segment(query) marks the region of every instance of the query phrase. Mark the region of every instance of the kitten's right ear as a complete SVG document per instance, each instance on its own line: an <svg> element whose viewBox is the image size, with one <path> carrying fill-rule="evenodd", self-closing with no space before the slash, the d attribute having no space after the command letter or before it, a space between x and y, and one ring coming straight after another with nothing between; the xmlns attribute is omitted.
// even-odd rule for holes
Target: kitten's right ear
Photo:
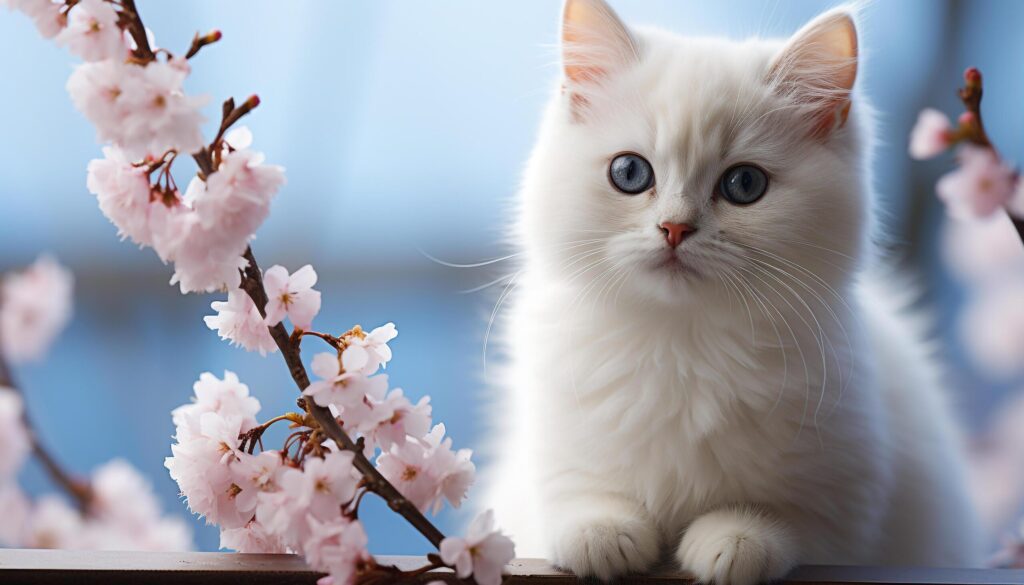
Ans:
<svg viewBox="0 0 1024 585"><path fill-rule="evenodd" d="M586 92L599 85L609 75L635 62L638 57L636 41L611 7L603 0L566 0L564 5L561 36L564 77L564 91L570 93L574 110L586 104Z"/></svg>

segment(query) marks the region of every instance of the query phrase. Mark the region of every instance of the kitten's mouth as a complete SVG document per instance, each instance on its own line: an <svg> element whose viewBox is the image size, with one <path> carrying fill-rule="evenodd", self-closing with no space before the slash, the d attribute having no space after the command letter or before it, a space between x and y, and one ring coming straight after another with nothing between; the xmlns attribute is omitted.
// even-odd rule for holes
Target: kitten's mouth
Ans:
<svg viewBox="0 0 1024 585"><path fill-rule="evenodd" d="M656 270L664 271L674 276L702 276L701 272L690 263L681 258L673 251L666 251L666 253L660 255L658 259L653 263Z"/></svg>

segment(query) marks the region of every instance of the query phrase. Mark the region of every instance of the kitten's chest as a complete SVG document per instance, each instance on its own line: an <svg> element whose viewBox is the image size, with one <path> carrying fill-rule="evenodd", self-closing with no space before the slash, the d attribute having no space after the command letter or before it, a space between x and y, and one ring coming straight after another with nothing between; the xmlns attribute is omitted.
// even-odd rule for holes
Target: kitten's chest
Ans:
<svg viewBox="0 0 1024 585"><path fill-rule="evenodd" d="M535 373L549 405L547 426L554 436L571 444L567 453L588 453L584 461L588 471L628 483L626 487L652 510L661 510L675 525L712 504L765 499L772 495L765 492L783 484L784 460L799 439L798 418L786 411L794 403L805 404L802 397L794 401L793 380L780 348L758 345L747 330L725 326L707 327L703 333L697 328L651 326L638 332L634 324L616 324L608 317L597 328L580 325L548 340L547 352L536 353Z"/></svg>
<svg viewBox="0 0 1024 585"><path fill-rule="evenodd" d="M632 322L619 322L609 316L561 330L559 335L535 336L546 339L546 347L534 352L534 371L539 382L550 389L546 394L557 403L556 412L575 413L581 421L598 422L609 432L631 441L669 442L681 450L733 425L750 423L749 417L759 410L766 411L787 395L797 379L789 373L784 349L752 342L749 331L723 324L716 327L676 326L670 322L642 325Z"/></svg>

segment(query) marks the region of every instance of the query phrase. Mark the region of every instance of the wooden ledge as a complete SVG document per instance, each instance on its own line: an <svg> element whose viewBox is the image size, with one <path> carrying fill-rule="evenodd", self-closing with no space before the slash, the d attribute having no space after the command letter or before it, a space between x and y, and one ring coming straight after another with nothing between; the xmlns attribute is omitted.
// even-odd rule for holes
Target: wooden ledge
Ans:
<svg viewBox="0 0 1024 585"><path fill-rule="evenodd" d="M224 553L158 553L0 549L0 583L15 585L93 584L114 585L128 584L137 585L230 584L257 585L312 585L319 575L309 570L297 556ZM840 567L808 566L799 568L783 581L790 584L953 585L1024 585L1024 570L956 569L930 569L883 567ZM537 559L518 559L508 566L507 585L577 585L581 580L553 568L545 561ZM621 580L623 585L664 585L690 582L687 577L675 573L631 577ZM424 562L419 557L378 557L382 563L395 564L403 568L415 568Z"/></svg>

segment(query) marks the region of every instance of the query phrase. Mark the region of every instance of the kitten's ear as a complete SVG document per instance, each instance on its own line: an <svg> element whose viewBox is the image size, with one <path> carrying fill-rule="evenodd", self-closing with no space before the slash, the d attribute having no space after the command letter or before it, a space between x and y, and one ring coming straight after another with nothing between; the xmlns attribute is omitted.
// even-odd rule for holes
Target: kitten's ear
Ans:
<svg viewBox="0 0 1024 585"><path fill-rule="evenodd" d="M855 21L851 9L841 7L822 14L800 30L774 59L769 70L768 81L777 92L791 97L798 102L806 105L814 112L813 117L815 123L812 133L824 137L845 124L851 104L850 99L858 68L858 42Z"/></svg>
<svg viewBox="0 0 1024 585"><path fill-rule="evenodd" d="M607 76L635 62L638 54L634 38L610 6L603 0L565 0L561 32L562 59L565 79L564 89L572 95L574 106L585 104L586 91L601 83Z"/></svg>

